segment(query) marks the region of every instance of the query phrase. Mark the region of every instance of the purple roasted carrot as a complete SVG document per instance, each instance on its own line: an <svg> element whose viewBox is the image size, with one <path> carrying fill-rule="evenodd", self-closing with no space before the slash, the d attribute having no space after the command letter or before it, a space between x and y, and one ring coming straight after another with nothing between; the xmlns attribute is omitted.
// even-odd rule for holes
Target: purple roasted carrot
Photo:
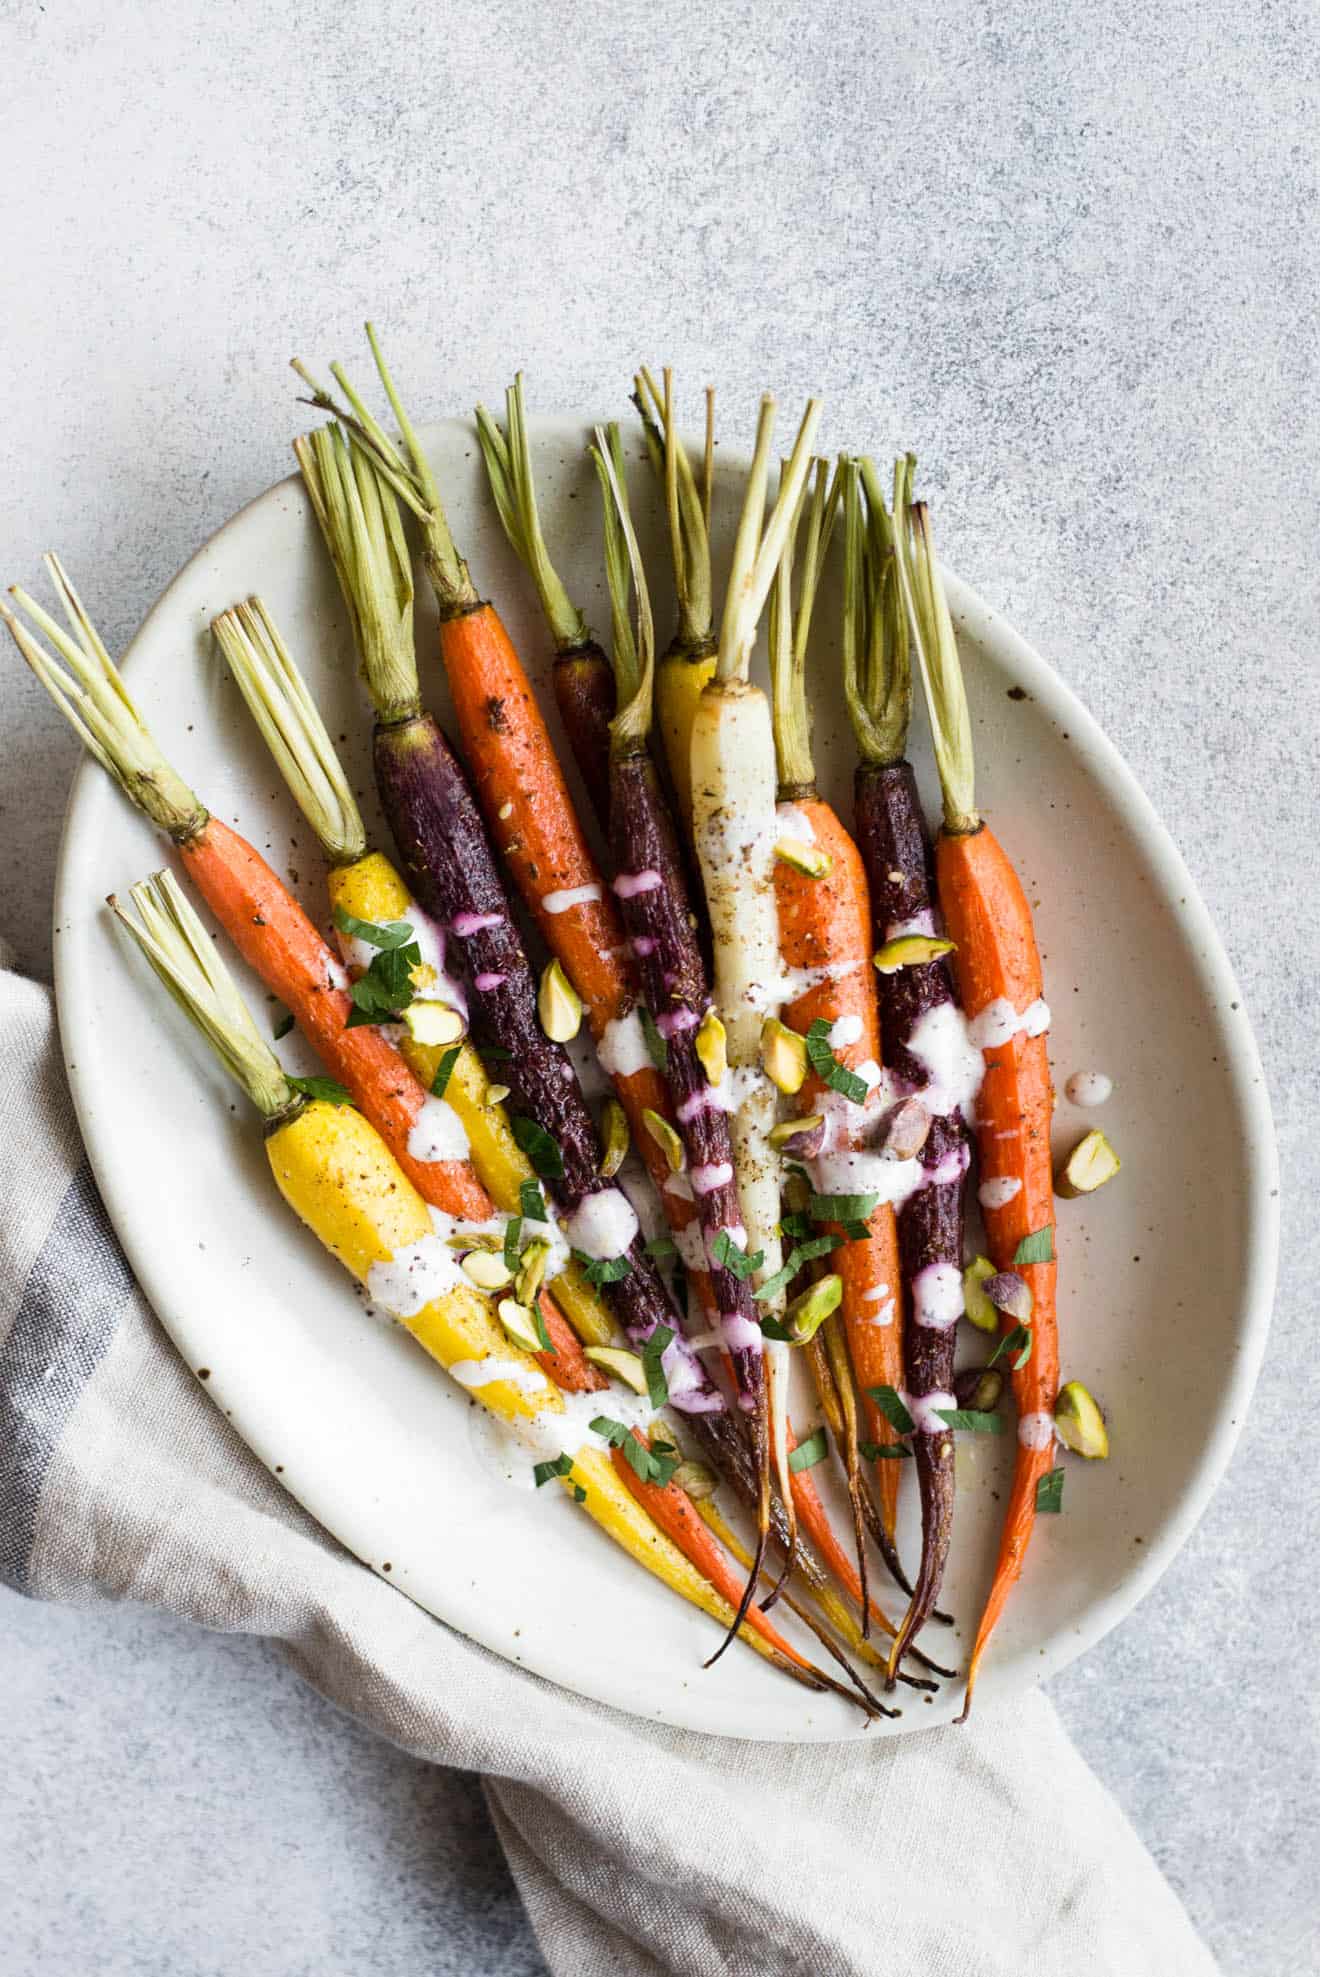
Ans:
<svg viewBox="0 0 1320 1977"><path fill-rule="evenodd" d="M855 776L855 836L866 867L876 933L880 1015L885 1063L899 1090L916 1098L930 1124L915 1159L920 1161L919 1185L896 1208L905 1291L904 1337L907 1392L889 1403L909 1416L922 1519L922 1552L913 1597L893 1643L889 1665L891 1678L909 1642L933 1613L948 1556L954 1513L954 1434L941 1415L952 1408L956 1322L963 1309L962 1276L965 1181L971 1148L964 1113L976 1090L979 1054L969 1048L937 923L931 851L911 765L903 758L912 703L907 626L892 566L892 529L873 466L865 459L845 464L845 692L862 759ZM896 471L895 503L907 500L913 463L909 456Z"/></svg>

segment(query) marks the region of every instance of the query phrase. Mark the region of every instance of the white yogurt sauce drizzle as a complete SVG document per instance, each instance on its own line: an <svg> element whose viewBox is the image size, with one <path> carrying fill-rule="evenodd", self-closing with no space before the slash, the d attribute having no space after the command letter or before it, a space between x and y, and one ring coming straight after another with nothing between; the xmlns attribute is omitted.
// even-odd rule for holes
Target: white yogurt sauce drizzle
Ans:
<svg viewBox="0 0 1320 1977"><path fill-rule="evenodd" d="M727 1162L717 1162L693 1167L688 1175L694 1196L701 1197L711 1193L731 1182L734 1174L733 1166Z"/></svg>
<svg viewBox="0 0 1320 1977"><path fill-rule="evenodd" d="M1066 1095L1070 1102L1082 1108L1093 1108L1104 1104L1113 1092L1113 1080L1103 1072L1089 1071L1074 1072L1065 1085Z"/></svg>
<svg viewBox="0 0 1320 1977"><path fill-rule="evenodd" d="M975 1102L984 1076L984 1060L961 1009L946 1000L927 1010L919 1019L908 1038L907 1049L927 1074L928 1083L918 1096L931 1114L947 1117L959 1112L969 1123L974 1115Z"/></svg>
<svg viewBox="0 0 1320 1977"><path fill-rule="evenodd" d="M1029 1450L1038 1451L1050 1448L1055 1438L1055 1427L1053 1415L1047 1411L1037 1411L1024 1414L1018 1422L1018 1439L1021 1446Z"/></svg>
<svg viewBox="0 0 1320 1977"><path fill-rule="evenodd" d="M961 1271L957 1266L945 1263L927 1265L913 1278L912 1287L914 1321L921 1326L946 1332L955 1324L964 1311L964 1291Z"/></svg>
<svg viewBox="0 0 1320 1977"><path fill-rule="evenodd" d="M573 1249L595 1260L606 1260L618 1257L627 1251L640 1230L638 1217L626 1194L618 1187L608 1187L586 1197L567 1219L566 1233Z"/></svg>
<svg viewBox="0 0 1320 1977"><path fill-rule="evenodd" d="M815 843L815 832L810 817L797 806L782 802L776 809L776 826L777 838L809 844Z"/></svg>
<svg viewBox="0 0 1320 1977"><path fill-rule="evenodd" d="M860 1041L864 1027L862 1018L856 1014L847 1014L836 1019L831 1026L827 1040L832 1050L836 1052Z"/></svg>
<svg viewBox="0 0 1320 1977"><path fill-rule="evenodd" d="M501 1380L526 1396L544 1391L550 1384L545 1375L534 1365L492 1355L480 1360L466 1360L453 1363L448 1368L451 1377L461 1386L470 1391L479 1389Z"/></svg>
<svg viewBox="0 0 1320 1977"><path fill-rule="evenodd" d="M599 901L603 898L599 883L590 883L577 887L551 891L541 898L541 907L549 915L558 915L578 906Z"/></svg>
<svg viewBox="0 0 1320 1977"><path fill-rule="evenodd" d="M992 1210L1001 1209L1021 1191L1022 1183L1020 1178L1013 1176L992 1177L982 1182L978 1189L978 1199L982 1207Z"/></svg>
<svg viewBox="0 0 1320 1977"><path fill-rule="evenodd" d="M886 943L911 935L933 937L936 932L933 912L927 907L909 918L887 922L885 930L885 939Z"/></svg>
<svg viewBox="0 0 1320 1977"><path fill-rule="evenodd" d="M469 1150L468 1135L457 1113L447 1100L428 1094L418 1112L409 1131L407 1149L409 1157L420 1162L466 1160Z"/></svg>
<svg viewBox="0 0 1320 1977"><path fill-rule="evenodd" d="M947 1422L940 1418L943 1412L956 1411L958 1404L956 1398L952 1393L936 1391L923 1396L903 1395L904 1402L913 1420L916 1432L935 1435L951 1433Z"/></svg>
<svg viewBox="0 0 1320 1977"><path fill-rule="evenodd" d="M980 1050L987 1050L1003 1044L1019 1033L1034 1038L1048 1031L1052 1014L1043 999L1038 998L1019 1014L1007 998L999 997L991 1001L981 1013L968 1024L968 1035Z"/></svg>
<svg viewBox="0 0 1320 1977"><path fill-rule="evenodd" d="M651 1059L638 1011L633 1009L623 1016L613 1019L607 1023L597 1048L600 1064L611 1078L627 1078L651 1066Z"/></svg>
<svg viewBox="0 0 1320 1977"><path fill-rule="evenodd" d="M628 900L661 889L664 882L661 874L657 869L650 868L636 873L620 873L613 882L613 891L621 900Z"/></svg>

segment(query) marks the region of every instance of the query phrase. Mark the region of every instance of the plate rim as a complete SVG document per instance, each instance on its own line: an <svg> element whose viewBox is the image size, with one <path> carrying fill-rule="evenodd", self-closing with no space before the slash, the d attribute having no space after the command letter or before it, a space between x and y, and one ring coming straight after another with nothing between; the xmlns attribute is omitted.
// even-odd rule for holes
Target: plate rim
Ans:
<svg viewBox="0 0 1320 1977"><path fill-rule="evenodd" d="M1223 1045L1224 1065L1254 1148L1244 1218L1238 1349L1225 1372L1220 1408L1156 1539L1110 1595L1093 1601L1076 1627L1043 1646L1026 1682L988 1663L978 1685L983 1705L1060 1673L1129 1616L1169 1568L1208 1508L1242 1434L1268 1338L1277 1279L1281 1211L1277 1141L1263 1060L1230 958L1177 844L1133 771L1077 692L1012 624L954 572L944 572L954 625L1001 655L1049 719L1062 727L1154 866L1164 893L1177 895L1186 920L1184 943ZM71 782L62 823L53 900L54 980L61 1055L84 1149L112 1225L149 1306L186 1364L185 1321L176 1311L147 1244L135 1239L131 1214L119 1212L114 1158L76 1070L82 1038L75 929L86 916L86 890L75 891L79 811L86 791L105 774L82 750ZM584 1681L563 1658L539 1652L535 1663L512 1658L502 1640L483 1636L479 1627L438 1612L393 1579L384 1582L440 1622L497 1655L510 1666L641 1721L737 1742L846 1743L874 1730L823 1725L786 1737L708 1720L704 1709L694 1716L690 1688L679 1689L674 1705L645 1714L608 1679ZM252 496L203 540L156 598L117 661L129 675L138 646L200 560L257 507L293 494L305 498L296 472ZM529 421L534 442L580 443L592 424L566 415L544 415ZM381 1578L378 1568L342 1538L314 1505L317 1489L298 1491L283 1474L274 1479L343 1549ZM472 421L449 417L419 423L419 435L428 447L445 432L473 439ZM880 1728L885 1739L946 1726L914 1716ZM235 1418L229 1422L270 1475L273 1468ZM725 468L747 463L741 452L721 453ZM222 1412L223 1392L205 1391ZM1226 1014L1235 1003L1241 1020L1230 1024Z"/></svg>

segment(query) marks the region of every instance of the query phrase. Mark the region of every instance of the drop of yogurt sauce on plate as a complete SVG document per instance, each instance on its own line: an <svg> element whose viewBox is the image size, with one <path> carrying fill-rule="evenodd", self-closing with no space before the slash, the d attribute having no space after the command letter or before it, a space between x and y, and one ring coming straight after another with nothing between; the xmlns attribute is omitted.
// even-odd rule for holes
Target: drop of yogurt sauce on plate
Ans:
<svg viewBox="0 0 1320 1977"><path fill-rule="evenodd" d="M1077 1071L1069 1078L1065 1087L1066 1095L1070 1102L1082 1108L1092 1108L1104 1104L1113 1092L1113 1081L1105 1073L1096 1071Z"/></svg>

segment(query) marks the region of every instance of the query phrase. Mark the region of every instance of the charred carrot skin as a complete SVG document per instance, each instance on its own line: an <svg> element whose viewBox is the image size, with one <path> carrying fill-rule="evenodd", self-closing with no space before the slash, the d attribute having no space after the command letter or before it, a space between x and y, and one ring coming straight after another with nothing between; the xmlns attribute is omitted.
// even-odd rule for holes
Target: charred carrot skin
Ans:
<svg viewBox="0 0 1320 1977"><path fill-rule="evenodd" d="M1037 1483L1054 1465L1053 1412L1059 1388L1056 1261L1026 1264L1013 1260L1024 1238L1048 1229L1053 1254L1054 1202L1050 1131L1053 1097L1046 1036L1019 1033L984 1050L985 1074L978 1103L978 1134L982 1173L986 1178L1015 1177L1021 1189L1005 1205L985 1211L990 1254L999 1269L1014 1269L1032 1291L1031 1352L1025 1365L1011 1374L1019 1424L1014 1473L991 1592L979 1624L968 1673L967 1708L983 1652L1023 1566L1035 1522ZM1013 867L993 833L984 826L965 835L940 834L935 864L949 933L958 944L954 962L965 1005L973 1019L1001 997L1019 1014L1042 996L1042 973L1028 902ZM1000 1329L1012 1330L1012 1320L1004 1317Z"/></svg>
<svg viewBox="0 0 1320 1977"><path fill-rule="evenodd" d="M960 1115L935 1115L921 1156L926 1182L900 1207L897 1220L904 1286L908 1288L903 1331L908 1394L928 1407L917 1411L913 1453L922 1513L922 1553L913 1601L902 1631L911 1640L935 1608L950 1548L955 1502L954 1437L933 1409L952 1409L956 1319L943 1327L918 1322L911 1288L923 1271L940 1266L961 1272L964 1236L964 1179L969 1157L968 1133ZM935 891L931 853L912 766L904 760L888 765L862 764L855 775L855 813L858 843L869 878L877 946L889 938L892 930L912 922L933 926ZM908 1048L917 1025L928 1012L954 1000L952 981L943 960L879 975L880 1022L886 1063L918 1095L929 1086L928 1071Z"/></svg>
<svg viewBox="0 0 1320 1977"><path fill-rule="evenodd" d="M611 1185L600 1178L600 1151L595 1128L566 1050L547 1036L539 1023L535 986L475 803L455 754L430 716L415 716L406 721L377 727L374 747L378 786L411 884L424 907L452 933L463 950L473 1007L490 1034L510 1053L503 1069L516 1106L557 1142L563 1174L547 1183L571 1211ZM723 1400L683 1336L681 1322L638 1236L627 1250L629 1272L604 1289L633 1343L643 1344L662 1322L675 1334L666 1356L673 1405L692 1414L721 1408Z"/></svg>
<svg viewBox="0 0 1320 1977"><path fill-rule="evenodd" d="M243 837L212 815L203 826L179 845L179 854L191 878L247 962L293 1014L323 1060L369 1118L424 1199L448 1213L472 1220L486 1219L492 1212L489 1196L466 1163L419 1161L408 1152L408 1137L427 1096L393 1045L372 1025L347 1026L352 1007L341 962L263 858Z"/></svg>

